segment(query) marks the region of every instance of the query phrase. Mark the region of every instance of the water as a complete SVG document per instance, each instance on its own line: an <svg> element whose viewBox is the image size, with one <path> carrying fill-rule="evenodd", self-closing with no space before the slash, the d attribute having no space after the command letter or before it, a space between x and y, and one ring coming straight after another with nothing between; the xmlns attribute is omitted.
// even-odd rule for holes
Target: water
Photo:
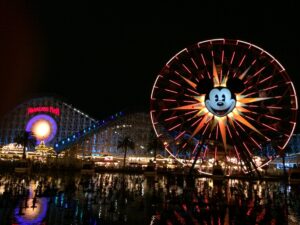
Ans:
<svg viewBox="0 0 300 225"><path fill-rule="evenodd" d="M1 173L0 178L0 224L53 225L72 225L125 224L131 225L158 224L176 225L181 224L205 224L210 225L223 224L242 225L253 224L299 224L300 218L300 186L289 186L279 182L229 180L223 181L215 181L205 178L198 178L189 186L183 177L168 176L146 177L142 175L128 175L113 173L107 173L91 175L70 174L43 174L25 175L7 174Z"/></svg>

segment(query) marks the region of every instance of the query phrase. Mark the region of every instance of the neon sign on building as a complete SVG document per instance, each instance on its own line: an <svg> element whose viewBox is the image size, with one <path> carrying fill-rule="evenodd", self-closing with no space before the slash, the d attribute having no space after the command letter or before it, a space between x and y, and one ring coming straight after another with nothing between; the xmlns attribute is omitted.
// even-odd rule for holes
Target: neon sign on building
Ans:
<svg viewBox="0 0 300 225"><path fill-rule="evenodd" d="M45 112L53 114L57 116L61 115L60 114L60 108L58 108L50 106L43 106L39 107L28 107L27 110L27 114L31 114L43 112L44 114Z"/></svg>

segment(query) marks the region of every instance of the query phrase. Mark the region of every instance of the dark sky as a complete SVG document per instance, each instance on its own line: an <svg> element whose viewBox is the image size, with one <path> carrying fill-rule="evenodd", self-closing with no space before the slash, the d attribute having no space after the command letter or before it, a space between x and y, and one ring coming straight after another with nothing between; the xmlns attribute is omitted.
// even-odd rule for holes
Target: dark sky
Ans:
<svg viewBox="0 0 300 225"><path fill-rule="evenodd" d="M200 1L196 4L186 1L180 4L173 1L157 4L152 1L140 1L141 3L129 3L125 1L121 4L114 1L106 2L100 1L96 4L85 1L42 1L38 0L18 1L8 1L1 1L0 16L1 39L0 48L0 74L1 114L5 113L21 102L31 97L45 95L56 95L95 118L101 118L128 107L136 107L148 110L151 88L157 75L166 62L176 53L185 47L210 38L220 38L241 39L255 44L268 51L283 64L296 86L298 93L300 86L299 81L300 37L299 32L300 22L300 8L296 5L296 1L285 1L281 4L277 1L269 1L268 5L262 5L260 1L221 1L217 3L213 1Z"/></svg>

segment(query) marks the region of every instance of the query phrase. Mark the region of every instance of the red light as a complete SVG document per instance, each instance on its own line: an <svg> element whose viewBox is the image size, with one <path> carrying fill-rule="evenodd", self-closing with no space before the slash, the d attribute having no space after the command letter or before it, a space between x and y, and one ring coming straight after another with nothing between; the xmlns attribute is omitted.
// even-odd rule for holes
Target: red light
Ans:
<svg viewBox="0 0 300 225"><path fill-rule="evenodd" d="M29 107L27 108L27 112L29 115L32 114L41 112L45 112L53 114L57 116L61 115L60 114L60 108L58 108L50 106L42 106L40 107Z"/></svg>

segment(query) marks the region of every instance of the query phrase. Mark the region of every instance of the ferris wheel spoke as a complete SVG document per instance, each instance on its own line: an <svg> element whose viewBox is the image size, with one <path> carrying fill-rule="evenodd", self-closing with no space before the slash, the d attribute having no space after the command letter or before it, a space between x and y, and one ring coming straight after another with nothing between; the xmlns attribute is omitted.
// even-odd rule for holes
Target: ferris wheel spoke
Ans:
<svg viewBox="0 0 300 225"><path fill-rule="evenodd" d="M261 150L262 150L261 144L260 146L257 141L252 137L250 137L250 138L257 147Z"/></svg>
<svg viewBox="0 0 300 225"><path fill-rule="evenodd" d="M235 58L236 51L234 51L231 57L230 64L231 66L233 64L234 56Z"/></svg>
<svg viewBox="0 0 300 225"><path fill-rule="evenodd" d="M174 73L178 75L180 77L188 84L193 88L194 88L195 90L197 85L193 82L179 73L178 71L174 71Z"/></svg>
<svg viewBox="0 0 300 225"><path fill-rule="evenodd" d="M202 129L204 125L209 122L212 118L213 117L208 114L206 114L201 120L197 127L196 128L193 132L191 136L192 139L201 129L201 127Z"/></svg>
<svg viewBox="0 0 300 225"><path fill-rule="evenodd" d="M168 92L172 94L178 94L178 92L177 91L165 88L164 91Z"/></svg>
<svg viewBox="0 0 300 225"><path fill-rule="evenodd" d="M239 103L246 104L255 102L267 100L272 99L272 97L264 97L258 98L260 97L256 98L245 98L242 96L240 96L238 100Z"/></svg>
<svg viewBox="0 0 300 225"><path fill-rule="evenodd" d="M177 119L180 117L176 115L176 116L169 117L163 120L166 122Z"/></svg>
<svg viewBox="0 0 300 225"><path fill-rule="evenodd" d="M182 85L175 81L171 79L168 80L168 81L180 87L182 87Z"/></svg>
<svg viewBox="0 0 300 225"><path fill-rule="evenodd" d="M217 150L218 150L217 146L215 146L214 151L214 158L216 162L217 160Z"/></svg>
<svg viewBox="0 0 300 225"><path fill-rule="evenodd" d="M190 74L192 74L191 70L183 63L182 64L183 68Z"/></svg>
<svg viewBox="0 0 300 225"><path fill-rule="evenodd" d="M240 129L244 132L246 132L242 125L235 120L234 121Z"/></svg>
<svg viewBox="0 0 300 225"><path fill-rule="evenodd" d="M246 54L244 54L238 65L238 67L242 67L241 66L243 63L246 57ZM235 77L235 76L234 75L234 77Z"/></svg>
<svg viewBox="0 0 300 225"><path fill-rule="evenodd" d="M221 55L221 62L220 75L220 79L222 82L223 76L223 70L224 56L225 53L224 50L222 50Z"/></svg>
<svg viewBox="0 0 300 225"><path fill-rule="evenodd" d="M181 133L174 138L175 141L179 139L181 137L186 133L186 131L182 131Z"/></svg>
<svg viewBox="0 0 300 225"><path fill-rule="evenodd" d="M234 147L235 153L239 162L241 161L239 152L238 151L236 145L232 146Z"/></svg>
<svg viewBox="0 0 300 225"><path fill-rule="evenodd" d="M260 131L259 131L244 118L238 113L234 112L233 113L233 119L241 123L249 128L253 130L259 134L261 134L262 135Z"/></svg>
<svg viewBox="0 0 300 225"><path fill-rule="evenodd" d="M192 110L196 109L200 110L205 107L203 105L203 104L198 102L198 103L191 104L177 107L173 108L170 109L172 110Z"/></svg>
<svg viewBox="0 0 300 225"><path fill-rule="evenodd" d="M186 89L186 90L196 95L201 95L199 93L189 88Z"/></svg>
<svg viewBox="0 0 300 225"><path fill-rule="evenodd" d="M196 69L198 70L198 66L194 59L191 57L190 58L191 60Z"/></svg>
<svg viewBox="0 0 300 225"><path fill-rule="evenodd" d="M266 114L261 115L268 118L269 118L273 120L280 121L283 119L278 117L277 117Z"/></svg>
<svg viewBox="0 0 300 225"><path fill-rule="evenodd" d="M214 85L215 83L218 87L219 86L221 85L220 81L222 80L219 80L219 76L217 70L214 60L212 60L213 64L212 65L213 69L212 67L213 75L213 79Z"/></svg>
<svg viewBox="0 0 300 225"><path fill-rule="evenodd" d="M205 66L207 65L206 62L206 61L202 53L201 52L201 57ZM209 71L209 69L207 69L206 72L209 79L211 79L211 75Z"/></svg>
<svg viewBox="0 0 300 225"><path fill-rule="evenodd" d="M207 124L201 135L202 136L204 136L206 132L208 127L209 127L209 123L207 123Z"/></svg>
<svg viewBox="0 0 300 225"><path fill-rule="evenodd" d="M224 146L224 147L226 151L227 146L226 133L226 122L224 118L221 118L220 122L219 120L219 125L220 131Z"/></svg>
<svg viewBox="0 0 300 225"><path fill-rule="evenodd" d="M204 57L202 53L201 54L201 58L204 65L206 66L206 62Z"/></svg>
<svg viewBox="0 0 300 225"><path fill-rule="evenodd" d="M244 83L245 85L251 80L262 72L266 67L267 66L263 66L262 68L257 71L252 75L250 75L246 78L248 78Z"/></svg>
<svg viewBox="0 0 300 225"><path fill-rule="evenodd" d="M271 75L269 76L268 76L264 78L258 82L259 85L264 84L264 82L268 81L274 76Z"/></svg>
<svg viewBox="0 0 300 225"><path fill-rule="evenodd" d="M279 85L274 85L270 87L264 89L264 91L269 91L279 87Z"/></svg>
<svg viewBox="0 0 300 225"><path fill-rule="evenodd" d="M244 142L241 143L245 146L245 148L251 157L253 156L253 154L249 148L248 147L246 143Z"/></svg>
<svg viewBox="0 0 300 225"><path fill-rule="evenodd" d="M172 131L178 127L181 126L181 123L179 123L169 129L168 130L168 131Z"/></svg>

